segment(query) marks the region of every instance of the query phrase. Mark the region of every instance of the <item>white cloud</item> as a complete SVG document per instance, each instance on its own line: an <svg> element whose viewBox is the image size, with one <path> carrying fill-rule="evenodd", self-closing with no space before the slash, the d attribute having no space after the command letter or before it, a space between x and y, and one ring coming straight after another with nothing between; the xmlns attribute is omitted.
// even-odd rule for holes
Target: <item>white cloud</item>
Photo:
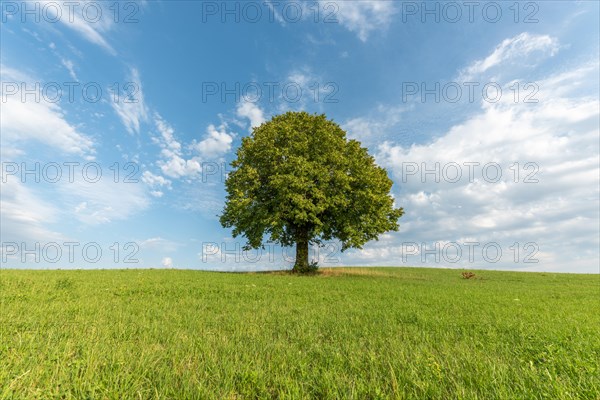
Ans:
<svg viewBox="0 0 600 400"><path fill-rule="evenodd" d="M60 60L61 64L68 72L72 80L77 81L79 80L75 71L75 64L72 60L61 55L61 53L57 50L57 46L53 41L47 46L52 50L51 52Z"/></svg>
<svg viewBox="0 0 600 400"><path fill-rule="evenodd" d="M150 186L154 187L157 186L165 186L170 188L171 186L171 181L159 175L152 174L150 171L145 171L142 175L142 181Z"/></svg>
<svg viewBox="0 0 600 400"><path fill-rule="evenodd" d="M124 220L148 207L149 203L146 191L143 185L139 183L129 183L122 181L116 182L112 179L103 178L95 182L85 179L80 175L74 175L78 177L72 183L64 180L58 188L61 195L61 202L74 212L69 214L74 216L81 222L92 225L108 223L119 220Z"/></svg>
<svg viewBox="0 0 600 400"><path fill-rule="evenodd" d="M290 111L305 111L316 108L322 112L327 104L339 101L339 88L336 82L327 78L307 65L296 67L289 71L287 75L281 79L281 86L277 96L274 100L278 101L276 108L276 113L284 113Z"/></svg>
<svg viewBox="0 0 600 400"><path fill-rule="evenodd" d="M214 160L223 156L226 152L230 151L235 134L227 131L227 124L223 122L218 127L212 124L207 127L205 136L199 141L194 140L188 145L184 145L176 139L173 127L156 112L154 116L155 125L161 136L152 140L162 148L160 155L161 159L156 162L162 173L170 178L196 178L202 171L202 163L206 160ZM156 189L160 186L172 187L170 181L146 171L141 179L155 190L151 193L157 198L163 195L162 191Z"/></svg>
<svg viewBox="0 0 600 400"><path fill-rule="evenodd" d="M429 143L407 147L386 142L379 147L378 162L390 169L399 192L396 196L399 204L405 207L406 215L401 220L402 230L399 236L420 242L457 241L467 235L481 242L494 241L502 244L506 253L513 242L535 242L541 247L537 255L540 264L516 264L508 260L506 266L542 270L571 268L575 271L597 272L598 254L589 254L590 250L598 247L597 227L599 222L599 170L598 121L600 103L597 97L579 95L570 86L571 81L560 78L565 74L597 86L598 64L593 68L586 66L540 81L539 103L514 103L508 98L495 104L483 103L481 112L454 126L443 136ZM437 184L433 174L423 175L424 166L433 171L437 162L440 170L451 163L461 166L462 177L457 183L444 178L442 173ZM492 162L501 164L503 176L498 183L489 182L496 172L485 173L482 166ZM467 162L478 162L470 180ZM539 183L524 183L524 179L532 173ZM416 166L420 172L412 176L406 172ZM519 163L519 177L515 178L515 162Z"/></svg>
<svg viewBox="0 0 600 400"><path fill-rule="evenodd" d="M359 117L357 118L353 118L347 121L343 124L343 128L348 134L348 138L364 141L377 137L383 134L387 127L382 121L375 119L371 119L363 117Z"/></svg>
<svg viewBox="0 0 600 400"><path fill-rule="evenodd" d="M87 201L86 203L85 201L80 203L74 208L75 213L79 213L87 209Z"/></svg>
<svg viewBox="0 0 600 400"><path fill-rule="evenodd" d="M0 182L0 213L2 222L0 229L3 242L25 242L29 245L33 242L43 242L56 241L66 239L63 235L50 229L47 225L57 221L61 211L55 204L45 201L39 192L21 182L17 176L7 175Z"/></svg>
<svg viewBox="0 0 600 400"><path fill-rule="evenodd" d="M162 266L165 268L172 268L173 266L173 262L171 257L164 257L162 260Z"/></svg>
<svg viewBox="0 0 600 400"><path fill-rule="evenodd" d="M286 23L285 19L283 17L280 13L282 12L276 8L275 5L279 3L275 2L274 2L270 0L266 0L264 4L270 9L270 12L278 23L282 24L280 25L285 25Z"/></svg>
<svg viewBox="0 0 600 400"><path fill-rule="evenodd" d="M70 60L62 58L61 57L61 62L64 67L68 70L70 76L73 80L78 81L78 79L74 69L74 63Z"/></svg>
<svg viewBox="0 0 600 400"><path fill-rule="evenodd" d="M186 160L179 155L169 150L163 150L161 154L166 159L158 162L163 173L168 176L174 178L187 177L197 175L201 170L201 165L198 159L190 159Z"/></svg>
<svg viewBox="0 0 600 400"><path fill-rule="evenodd" d="M404 127L397 129L396 128L403 120L403 114L409 109L405 106L395 107L389 107L379 106L375 112L367 116L352 118L342 124L342 128L347 132L349 138L358 140L367 144L380 143L385 135L393 129L396 137L404 135L408 138L413 138L414 133Z"/></svg>
<svg viewBox="0 0 600 400"><path fill-rule="evenodd" d="M207 128L207 132L204 139L192 145L204 159L215 159L227 153L231 148L233 140L234 134L226 131L226 124L221 124L218 128L211 124Z"/></svg>
<svg viewBox="0 0 600 400"><path fill-rule="evenodd" d="M368 40L369 35L376 30L384 30L388 28L398 10L397 10L393 1L381 0L358 1L346 0L337 1L323 0L318 0L319 10L318 16L321 22L325 21L327 23L338 22L347 29L357 35L360 40L364 42ZM277 22L284 26L294 18L292 15L283 15L283 8L286 2L275 2L268 0L264 4L268 6L271 14ZM299 12L304 20L309 21L314 18L316 10L311 6L309 2L299 2L295 5L302 7ZM306 39L314 43L315 39L309 34Z"/></svg>
<svg viewBox="0 0 600 400"><path fill-rule="evenodd" d="M534 53L536 54L536 59L538 62L541 54L552 56L557 52L559 47L557 39L548 35L538 35L525 32L513 37L503 40L494 50L491 54L484 59L475 61L461 73L462 80L470 80L487 71L502 64L505 66L507 62L514 62L519 64L523 64L525 59Z"/></svg>
<svg viewBox="0 0 600 400"><path fill-rule="evenodd" d="M224 203L222 192L214 185L188 185L183 188L180 196L176 199L175 204L176 207L181 209L190 211L201 214L205 218L211 220L218 220L217 216L222 212Z"/></svg>
<svg viewBox="0 0 600 400"><path fill-rule="evenodd" d="M114 12L107 8L111 5L103 5L102 2L74 2L68 5L64 2L57 2L50 0L40 0L42 1L26 0L32 3L36 3L38 7L43 8L48 14L48 20L58 20L67 27L77 32L87 40L101 47L114 56L116 52L103 35L112 29ZM98 13L101 17L97 22L88 21L82 17L84 15L82 9L88 3L93 3L93 7L88 6L90 18L94 15L95 8L99 8ZM58 10L60 16L56 15Z"/></svg>
<svg viewBox="0 0 600 400"><path fill-rule="evenodd" d="M157 114L155 117L155 123L157 128L161 134L163 141L167 148L173 151L181 151L181 145L174 137L174 129L165 121Z"/></svg>
<svg viewBox="0 0 600 400"><path fill-rule="evenodd" d="M139 133L140 129L140 123L148 121L148 110L145 103L142 85L138 70L132 67L127 83L123 85L121 93L113 93L113 99L111 105L119 117L129 133ZM114 100L116 97L118 101Z"/></svg>
<svg viewBox="0 0 600 400"><path fill-rule="evenodd" d="M10 147L2 141L2 146L0 146L0 159L5 160L13 160L23 156L25 154L22 150L12 147Z"/></svg>
<svg viewBox="0 0 600 400"><path fill-rule="evenodd" d="M150 193L153 197L160 198L165 194L161 189L165 187L170 190L171 188L171 181L167 179L162 176L153 174L149 171L144 171L142 175L141 180L151 189Z"/></svg>
<svg viewBox="0 0 600 400"><path fill-rule="evenodd" d="M139 243L140 249L149 250L159 250L165 252L171 252L176 250L182 244L157 236L157 237L153 237L139 241L139 240L135 242Z"/></svg>
<svg viewBox="0 0 600 400"><path fill-rule="evenodd" d="M171 178L192 177L201 172L201 165L199 157L193 157L190 159L183 158L181 143L175 139L174 130L159 114L155 114L154 118L155 124L161 135L157 142L162 147L161 154L162 159L157 162L163 173Z"/></svg>
<svg viewBox="0 0 600 400"><path fill-rule="evenodd" d="M2 65L2 81L16 84L16 94L6 94L6 100L3 92L2 117L0 121L0 128L2 132L2 146L29 140L36 140L66 153L91 157L94 152L94 142L77 128L66 120L65 111L56 103L50 102L50 98L39 93L37 100L30 95L22 101L21 92L22 84L28 89L34 87L35 80L9 67Z"/></svg>
<svg viewBox="0 0 600 400"><path fill-rule="evenodd" d="M251 133L252 128L260 126L261 124L265 122L264 111L255 103L244 101L238 104L236 111L236 115L243 118L247 118L250 122L249 130Z"/></svg>
<svg viewBox="0 0 600 400"><path fill-rule="evenodd" d="M146 239L140 242L140 247L151 247L149 248L156 247L161 247L163 242L166 240L160 237L154 237L152 238Z"/></svg>
<svg viewBox="0 0 600 400"><path fill-rule="evenodd" d="M309 66L305 66L292 70L288 75L285 84L289 89L282 91L282 106L278 109L283 112L294 108L304 110L311 106L317 105L320 109L325 104L332 101L338 100L336 95L338 90L336 82L327 81L319 74L314 72Z"/></svg>
<svg viewBox="0 0 600 400"><path fill-rule="evenodd" d="M162 176L153 174L149 171L144 171L141 178L142 182L148 185L150 189L150 194L154 197L159 198L163 197L164 193L161 189L165 187L170 190L171 188L171 181L167 179Z"/></svg>
<svg viewBox="0 0 600 400"><path fill-rule="evenodd" d="M360 40L366 42L372 31L387 29L392 21L394 16L398 12L393 1L380 0L364 1L338 1L320 0L321 9L332 10L328 4L335 4L337 9L332 16L338 20L345 27L352 32L356 33Z"/></svg>

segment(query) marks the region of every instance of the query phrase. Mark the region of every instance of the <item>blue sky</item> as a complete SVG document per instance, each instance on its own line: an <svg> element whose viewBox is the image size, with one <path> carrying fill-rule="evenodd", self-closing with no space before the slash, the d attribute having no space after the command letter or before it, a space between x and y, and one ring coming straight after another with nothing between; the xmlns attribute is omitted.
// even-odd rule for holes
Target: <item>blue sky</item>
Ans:
<svg viewBox="0 0 600 400"><path fill-rule="evenodd" d="M228 270L259 270L291 267L294 251L270 245L259 253L235 251L245 243L220 226L217 216L225 203L223 179L242 137L272 116L290 109L324 113L366 146L393 179L396 204L405 208L400 231L385 234L362 249L339 253L337 242L312 252L325 265L401 265L599 273L599 2L425 2L359 1L202 2L182 1L101 2L3 1L1 30L2 268L190 268Z"/></svg>

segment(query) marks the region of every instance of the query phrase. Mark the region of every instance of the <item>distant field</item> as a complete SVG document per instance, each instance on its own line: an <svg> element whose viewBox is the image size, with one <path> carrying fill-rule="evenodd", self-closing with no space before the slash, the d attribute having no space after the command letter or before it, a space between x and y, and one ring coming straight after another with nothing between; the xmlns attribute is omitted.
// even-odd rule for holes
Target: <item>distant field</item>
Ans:
<svg viewBox="0 0 600 400"><path fill-rule="evenodd" d="M324 270L317 276L302 277L279 273L234 274L176 270L0 271L0 399L206 399L308 398L313 399L600 399L600 275L583 275L475 271L476 279L463 280L459 270L408 268L349 268Z"/></svg>

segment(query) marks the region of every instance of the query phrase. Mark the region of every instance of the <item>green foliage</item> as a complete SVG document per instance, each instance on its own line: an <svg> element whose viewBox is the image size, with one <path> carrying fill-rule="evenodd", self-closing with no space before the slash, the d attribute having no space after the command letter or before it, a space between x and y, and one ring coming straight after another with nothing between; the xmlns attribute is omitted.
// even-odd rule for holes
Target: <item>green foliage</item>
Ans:
<svg viewBox="0 0 600 400"><path fill-rule="evenodd" d="M600 312L598 275L552 274L474 271L480 279L463 279L457 270L413 268L337 268L321 270L309 279L289 273L234 274L169 270L25 271L0 270L0 399L432 399L591 399L600 399ZM57 282L71 282L68 290L56 290Z"/></svg>
<svg viewBox="0 0 600 400"><path fill-rule="evenodd" d="M352 248L359 248L382 233L398 229L398 220L403 214L402 208L394 209L394 201L390 194L392 183L384 169L376 165L373 157L355 140L348 140L344 131L335 123L327 119L325 115L312 115L305 112L290 112L278 116L256 128L250 137L243 138L236 159L232 163L233 170L226 181L227 201L220 219L222 226L233 227L233 236L244 235L247 239L246 249L262 247L265 235L272 241L287 247L296 244L301 253L301 260L297 260L296 267L308 268L308 245L338 238L342 244L342 251Z"/></svg>

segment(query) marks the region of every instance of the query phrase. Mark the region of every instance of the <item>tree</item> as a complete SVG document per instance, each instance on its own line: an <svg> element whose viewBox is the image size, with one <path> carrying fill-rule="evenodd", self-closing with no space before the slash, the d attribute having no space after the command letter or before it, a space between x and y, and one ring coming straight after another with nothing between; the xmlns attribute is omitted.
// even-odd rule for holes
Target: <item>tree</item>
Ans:
<svg viewBox="0 0 600 400"><path fill-rule="evenodd" d="M355 140L347 140L345 131L324 115L312 115L305 112L286 112L255 128L250 136L243 138L225 185L227 192L226 203L219 222L225 227L233 227L233 236L244 235L247 240L244 250L264 248L263 239L268 235L270 241L286 246L296 245L296 259L293 272L308 272L311 268L308 263L309 243L319 244L335 238L341 242L343 251L349 248L358 248L387 231L399 229L398 220L403 214L402 208L394 208L394 201L390 193L392 183L384 169L376 165L373 157Z"/></svg>

